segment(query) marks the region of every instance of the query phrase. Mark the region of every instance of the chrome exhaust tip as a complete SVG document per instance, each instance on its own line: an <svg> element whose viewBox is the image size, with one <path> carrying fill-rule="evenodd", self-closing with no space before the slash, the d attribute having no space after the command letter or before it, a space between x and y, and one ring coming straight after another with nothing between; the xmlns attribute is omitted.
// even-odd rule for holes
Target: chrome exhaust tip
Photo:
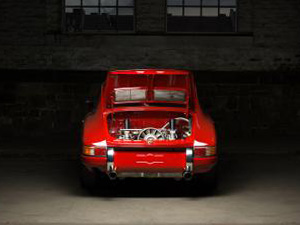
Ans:
<svg viewBox="0 0 300 225"><path fill-rule="evenodd" d="M108 175L110 179L111 180L115 180L117 177L117 173L112 171L113 172L109 172Z"/></svg>
<svg viewBox="0 0 300 225"><path fill-rule="evenodd" d="M186 180L191 180L192 178L192 174L193 173L187 171L183 172L183 178Z"/></svg>

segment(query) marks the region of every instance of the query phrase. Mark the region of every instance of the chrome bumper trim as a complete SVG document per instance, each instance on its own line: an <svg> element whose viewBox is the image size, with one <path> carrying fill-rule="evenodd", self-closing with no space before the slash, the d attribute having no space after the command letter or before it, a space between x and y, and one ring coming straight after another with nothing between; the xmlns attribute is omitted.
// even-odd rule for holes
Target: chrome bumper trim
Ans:
<svg viewBox="0 0 300 225"><path fill-rule="evenodd" d="M118 173L118 177L125 178L182 178L182 173L154 173L136 172L121 172L123 173Z"/></svg>
<svg viewBox="0 0 300 225"><path fill-rule="evenodd" d="M186 151L186 167L185 172L192 172L193 170L193 149L191 148L187 148Z"/></svg>
<svg viewBox="0 0 300 225"><path fill-rule="evenodd" d="M114 149L112 148L108 148L107 151L107 171L110 172L115 172L114 159Z"/></svg>

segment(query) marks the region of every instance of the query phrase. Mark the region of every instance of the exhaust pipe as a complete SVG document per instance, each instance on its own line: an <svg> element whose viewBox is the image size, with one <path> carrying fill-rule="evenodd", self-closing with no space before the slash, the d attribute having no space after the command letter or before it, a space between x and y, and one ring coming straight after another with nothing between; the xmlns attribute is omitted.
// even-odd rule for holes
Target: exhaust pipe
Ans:
<svg viewBox="0 0 300 225"><path fill-rule="evenodd" d="M190 180L192 179L192 173L188 171L184 171L186 172L183 172L183 177L184 179L189 181Z"/></svg>
<svg viewBox="0 0 300 225"><path fill-rule="evenodd" d="M116 180L117 176L117 173L113 171L112 171L108 173L108 175L111 181L112 180Z"/></svg>

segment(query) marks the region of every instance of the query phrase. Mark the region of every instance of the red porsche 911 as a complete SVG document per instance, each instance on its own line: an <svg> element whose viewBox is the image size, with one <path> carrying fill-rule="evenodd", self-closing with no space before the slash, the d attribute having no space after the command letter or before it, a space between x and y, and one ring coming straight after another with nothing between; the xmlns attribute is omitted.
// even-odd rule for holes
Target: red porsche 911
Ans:
<svg viewBox="0 0 300 225"><path fill-rule="evenodd" d="M81 183L86 189L94 188L97 183L101 185L101 181L112 182L119 179L130 178L173 178L190 182L208 188L214 188L216 184L216 172L218 158L216 148L216 137L214 124L210 118L201 110L197 96L197 91L193 75L190 71L165 69L140 69L136 70L118 70L108 72L106 80L101 88L101 94L94 111L88 114L84 121L83 136L83 147L81 155Z"/></svg>

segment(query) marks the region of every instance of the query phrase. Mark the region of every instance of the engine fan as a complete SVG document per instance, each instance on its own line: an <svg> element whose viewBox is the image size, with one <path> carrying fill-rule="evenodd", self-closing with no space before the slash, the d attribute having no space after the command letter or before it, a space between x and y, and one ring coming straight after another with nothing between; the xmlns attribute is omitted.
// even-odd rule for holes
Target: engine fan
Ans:
<svg viewBox="0 0 300 225"><path fill-rule="evenodd" d="M143 139L149 143L151 143L155 140L164 140L165 138L164 134L158 129L151 127L147 128L144 128L138 135L138 140L142 140Z"/></svg>

